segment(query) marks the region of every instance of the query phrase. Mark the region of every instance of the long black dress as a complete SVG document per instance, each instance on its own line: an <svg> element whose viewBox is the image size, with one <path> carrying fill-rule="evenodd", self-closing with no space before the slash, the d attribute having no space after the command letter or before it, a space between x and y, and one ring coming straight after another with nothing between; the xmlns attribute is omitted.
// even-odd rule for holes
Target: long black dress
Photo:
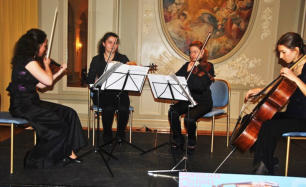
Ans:
<svg viewBox="0 0 306 187"><path fill-rule="evenodd" d="M25 69L25 65L34 59L29 59L25 60L21 60L13 66L11 81L7 89L10 94L10 113L14 116L24 118L28 120L30 125L36 130L37 136L37 143L32 150L29 151L26 156L24 165L28 168L47 168L59 166L64 158L71 155L72 151L77 152L79 149L87 144L85 137L82 131L81 123L77 114L72 108L62 105L40 100L39 96L36 90L36 85L39 81L28 71Z"/></svg>

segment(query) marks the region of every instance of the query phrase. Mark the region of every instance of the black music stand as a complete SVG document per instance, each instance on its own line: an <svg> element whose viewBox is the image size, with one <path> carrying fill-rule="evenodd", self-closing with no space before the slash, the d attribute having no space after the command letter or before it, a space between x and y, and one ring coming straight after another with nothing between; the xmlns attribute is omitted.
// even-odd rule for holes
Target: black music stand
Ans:
<svg viewBox="0 0 306 187"><path fill-rule="evenodd" d="M100 88L102 83L105 82L112 72L116 70L120 65L119 63L110 68L109 71L104 72L99 78L93 85L91 85L89 89L91 89L98 92L97 95L97 109L95 112L98 119L97 120L97 126L95 139L94 141L96 142L91 149L80 156L80 158L84 157L92 153L99 153L99 154L101 157L106 166L112 177L114 177L114 176L110 167L109 166L109 165L103 154L105 154L112 158L116 160L118 160L118 158L113 155L102 148L102 146L99 146L100 128L100 121L99 108L100 108L99 104L100 94L99 95Z"/></svg>
<svg viewBox="0 0 306 187"><path fill-rule="evenodd" d="M196 103L191 96L187 86L187 82L185 78L186 77L178 77L175 75L166 76L156 75L149 75L148 77L153 94L155 98L160 99L177 100L189 101L191 104L188 108L187 116L189 119L189 107L193 107L197 104ZM148 171L148 175L156 177L160 176L161 175L157 173L167 173L183 171L187 171L187 165L188 155L187 151L188 137L188 133L186 133L187 139L185 150L185 154L182 158L174 167L169 170L160 170ZM146 153L161 147L168 144L169 143L165 143L160 145L145 152ZM183 162L184 162L184 169L180 170L175 169Z"/></svg>
<svg viewBox="0 0 306 187"><path fill-rule="evenodd" d="M124 91L137 92L141 93L142 89L144 85L145 79L149 70L149 67L132 66L124 64L121 64L119 67L112 71L111 71L109 75L101 85L101 90L116 90L120 91L117 96L119 105L120 105L120 99L119 95ZM137 146L131 143L124 139L113 138L113 139L106 143L101 146L105 146L111 144L115 142L112 148L110 153L112 154L118 144L125 143L140 151L140 152L144 152L144 150ZM113 65L109 64L111 66L106 67L111 69ZM117 114L117 118L119 118L120 117L118 113Z"/></svg>

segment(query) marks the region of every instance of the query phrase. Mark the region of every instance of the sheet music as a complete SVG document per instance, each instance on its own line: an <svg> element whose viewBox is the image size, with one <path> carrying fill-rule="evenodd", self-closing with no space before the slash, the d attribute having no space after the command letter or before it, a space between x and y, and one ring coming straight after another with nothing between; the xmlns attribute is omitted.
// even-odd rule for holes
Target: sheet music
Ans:
<svg viewBox="0 0 306 187"><path fill-rule="evenodd" d="M187 91L186 87L183 86L180 82L178 78L175 74L169 76L174 79L179 85L183 92L188 98L188 99L191 103L192 107L198 104L194 101L194 100L190 93Z"/></svg>
<svg viewBox="0 0 306 187"><path fill-rule="evenodd" d="M151 87L154 98L159 99L164 99L179 100L188 101L188 97L184 92L179 85L171 76L167 75L157 75L149 74L148 77L149 82ZM177 76L178 81L179 81L188 94L190 95L190 92L187 86L187 82L185 78L186 77Z"/></svg>
<svg viewBox="0 0 306 187"><path fill-rule="evenodd" d="M145 78L148 72L149 68L149 67L134 66L132 65L121 64L118 68L115 69L107 79L106 81L102 83L101 88L101 90L117 90L134 91L141 92L145 81ZM112 69L113 63L109 63L106 73L109 69Z"/></svg>
<svg viewBox="0 0 306 187"><path fill-rule="evenodd" d="M98 87L96 86L101 86L109 77L118 67L122 65L122 63L118 62L113 62L115 63L110 63L106 66L108 67L95 83L91 86L94 88Z"/></svg>

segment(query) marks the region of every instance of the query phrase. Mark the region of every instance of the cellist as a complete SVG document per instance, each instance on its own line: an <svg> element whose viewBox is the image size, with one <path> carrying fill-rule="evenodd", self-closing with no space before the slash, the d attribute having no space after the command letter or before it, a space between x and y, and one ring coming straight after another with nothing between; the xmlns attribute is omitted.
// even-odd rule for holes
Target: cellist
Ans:
<svg viewBox="0 0 306 187"><path fill-rule="evenodd" d="M259 132L257 140L252 149L254 152L254 157L253 164L254 168L253 173L258 174L266 174L273 175L278 166L278 159L274 157L274 153L278 139L280 139L283 133L288 132L306 131L306 90L306 66L305 64L306 60L303 60L291 70L284 66L280 71L280 75L290 80L296 84L297 88L291 97L288 103L287 108L284 112L277 112L272 119L263 122L262 126ZM279 39L276 45L276 49L277 57L289 65L299 60L305 55L306 47L300 35L292 32L288 32ZM245 97L245 100L250 99L252 95L259 93L263 88L255 88L248 91Z"/></svg>

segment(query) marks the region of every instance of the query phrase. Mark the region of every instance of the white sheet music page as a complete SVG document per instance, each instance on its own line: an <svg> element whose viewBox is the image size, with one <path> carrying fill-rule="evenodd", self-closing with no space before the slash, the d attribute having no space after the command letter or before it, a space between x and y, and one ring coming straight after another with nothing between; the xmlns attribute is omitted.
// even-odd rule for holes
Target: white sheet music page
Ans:
<svg viewBox="0 0 306 187"><path fill-rule="evenodd" d="M149 73L148 78L150 85L154 98L158 99L162 99L181 100L188 101L188 97L186 96L181 88L175 80L168 75L156 75L150 74ZM190 94L185 77L177 76L179 77L177 77L180 83L185 87L186 91Z"/></svg>
<svg viewBox="0 0 306 187"><path fill-rule="evenodd" d="M101 89L104 90L117 90L134 91L141 92L144 84L147 73L148 73L149 67L145 67L130 65L123 64L117 68L108 78L102 85ZM111 68L110 64L109 64L107 69Z"/></svg>

